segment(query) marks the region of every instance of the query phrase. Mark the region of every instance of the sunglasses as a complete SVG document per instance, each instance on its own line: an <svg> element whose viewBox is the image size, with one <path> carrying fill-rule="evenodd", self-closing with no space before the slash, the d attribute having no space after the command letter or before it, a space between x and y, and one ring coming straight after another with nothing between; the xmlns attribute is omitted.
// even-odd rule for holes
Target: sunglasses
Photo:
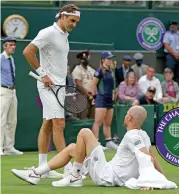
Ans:
<svg viewBox="0 0 179 194"><path fill-rule="evenodd" d="M154 93L156 92L152 90L148 90L148 92L156 94Z"/></svg>

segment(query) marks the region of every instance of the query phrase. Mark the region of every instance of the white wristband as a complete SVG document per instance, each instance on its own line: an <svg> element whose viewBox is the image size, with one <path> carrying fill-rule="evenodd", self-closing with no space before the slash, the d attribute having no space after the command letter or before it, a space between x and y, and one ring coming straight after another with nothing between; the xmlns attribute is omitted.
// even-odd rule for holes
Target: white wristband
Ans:
<svg viewBox="0 0 179 194"><path fill-rule="evenodd" d="M44 71L42 67L40 67L35 70L38 74L39 76L44 77L46 75L47 75L45 71Z"/></svg>

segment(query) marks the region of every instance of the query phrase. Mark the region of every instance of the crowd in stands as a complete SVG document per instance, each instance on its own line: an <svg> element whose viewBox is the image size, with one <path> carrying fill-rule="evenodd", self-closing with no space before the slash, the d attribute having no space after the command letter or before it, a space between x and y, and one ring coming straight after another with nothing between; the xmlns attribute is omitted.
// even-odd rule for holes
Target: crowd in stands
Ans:
<svg viewBox="0 0 179 194"><path fill-rule="evenodd" d="M136 53L132 56L127 55L123 56L123 63L111 71L115 71L116 89L116 99L118 104L127 104L131 105L142 104L156 104L170 102L175 102L173 103L179 102L179 87L178 83L174 81L174 74L172 70L168 67L164 69L164 73L160 75L164 80L160 80L155 76L156 72L155 68L149 65L144 64L143 61L144 55L141 53ZM82 119L87 118L94 118L94 110L92 111L94 103L92 95L92 91L93 77L95 71L90 65L90 51L85 51L78 54L77 57L79 60L79 64L72 70L72 74L69 74L68 80L70 79L72 85L72 81L75 85L83 90L88 97L89 101L89 104L86 111L81 114L78 118Z"/></svg>

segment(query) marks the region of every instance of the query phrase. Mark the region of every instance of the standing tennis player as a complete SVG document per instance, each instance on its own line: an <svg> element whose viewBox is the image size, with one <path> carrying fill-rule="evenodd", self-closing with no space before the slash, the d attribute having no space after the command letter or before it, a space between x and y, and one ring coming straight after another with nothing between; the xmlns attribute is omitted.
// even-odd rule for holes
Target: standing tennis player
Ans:
<svg viewBox="0 0 179 194"><path fill-rule="evenodd" d="M65 144L64 133L63 133L65 125L64 113L64 109L60 106L51 90L47 87L54 85L66 85L67 67L67 59L69 51L68 32L71 32L73 28L75 28L80 19L80 12L78 7L72 4L68 4L61 8L60 12L56 16L56 21L53 25L41 30L32 42L25 48L23 53L29 63L32 67L42 79L43 83L37 81L37 86L39 93L43 106L43 121L38 138L39 160L39 166L47 162L48 149L50 141L50 137L53 129L53 141L58 152L62 151L66 146ZM43 178L61 178L62 175L54 171L52 171ZM39 50L40 56L40 64L36 56L36 51Z"/></svg>

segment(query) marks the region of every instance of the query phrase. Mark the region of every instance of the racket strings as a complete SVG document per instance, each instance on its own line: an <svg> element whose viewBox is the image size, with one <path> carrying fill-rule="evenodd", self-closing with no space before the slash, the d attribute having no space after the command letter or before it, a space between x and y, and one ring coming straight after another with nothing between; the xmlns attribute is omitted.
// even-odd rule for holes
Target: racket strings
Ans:
<svg viewBox="0 0 179 194"><path fill-rule="evenodd" d="M64 86L60 88L57 93L57 97L60 103L64 108L65 109L69 112L74 113L79 113L83 111L86 108L87 104L87 99L86 97L79 89L72 86Z"/></svg>

